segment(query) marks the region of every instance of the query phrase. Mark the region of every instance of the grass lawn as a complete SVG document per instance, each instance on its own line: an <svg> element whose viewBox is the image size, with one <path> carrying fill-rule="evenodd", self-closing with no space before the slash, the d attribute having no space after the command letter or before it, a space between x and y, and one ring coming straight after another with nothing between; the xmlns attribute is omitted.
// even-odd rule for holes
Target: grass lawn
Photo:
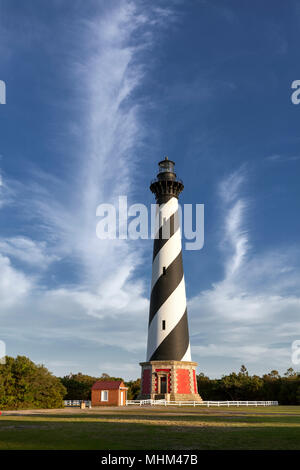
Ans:
<svg viewBox="0 0 300 470"><path fill-rule="evenodd" d="M83 410L76 409L28 411L24 412L5 412L0 418L0 449L72 449L147 450L206 449L210 450L219 449L300 449L300 407L281 407L263 407L195 408L190 407L146 408L119 408Z"/></svg>

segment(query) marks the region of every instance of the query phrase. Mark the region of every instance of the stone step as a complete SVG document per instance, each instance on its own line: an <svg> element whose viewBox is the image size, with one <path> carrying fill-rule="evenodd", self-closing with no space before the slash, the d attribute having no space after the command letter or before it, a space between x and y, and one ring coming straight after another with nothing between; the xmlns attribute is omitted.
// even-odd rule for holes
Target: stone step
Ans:
<svg viewBox="0 0 300 470"><path fill-rule="evenodd" d="M180 401L184 402L185 401L192 401L199 402L203 401L200 395L196 394L170 394L170 401Z"/></svg>

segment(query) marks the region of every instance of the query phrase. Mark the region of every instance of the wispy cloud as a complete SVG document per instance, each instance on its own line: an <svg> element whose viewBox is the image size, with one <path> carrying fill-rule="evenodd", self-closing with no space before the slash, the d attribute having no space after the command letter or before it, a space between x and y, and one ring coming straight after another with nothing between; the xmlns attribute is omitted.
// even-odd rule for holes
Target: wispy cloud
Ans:
<svg viewBox="0 0 300 470"><path fill-rule="evenodd" d="M220 185L219 193L224 206L224 218L221 224L220 236L222 240L219 248L223 254L224 278L189 301L192 337L192 351L204 370L203 357L210 357L210 373L220 374L218 360L231 358L233 367L245 362L262 373L266 363L278 367L286 368L291 366L290 345L300 327L300 299L298 291L300 272L294 265L300 254L295 247L283 253L267 250L259 255L251 253L246 218L249 202L242 194L248 176L244 167L228 176ZM282 345L277 345L279 337Z"/></svg>
<svg viewBox="0 0 300 470"><path fill-rule="evenodd" d="M59 155L63 154L65 166L51 174L36 169L25 184L4 175L0 182L0 207L5 211L9 203L16 212L17 230L9 232L9 227L4 227L9 236L0 238L0 294L1 338L7 341L8 352L29 354L34 361L47 356L46 365L57 367L60 374L68 371L63 368L80 366L83 371L100 364L109 372L122 361L121 375L139 373L138 361L144 358L147 326L148 291L142 279L136 279L136 273L143 263L143 251L125 240L99 240L96 236L96 207L103 202L112 202L124 194L131 198L135 182L132 176L140 170L137 166L140 146L146 136L138 97L147 69L145 54L160 41L159 32L179 20L171 7L146 6L134 1L118 0L113 2L93 2L93 13L67 23L59 33L66 36L59 44L69 44L64 51L62 65L54 34L41 24L23 44L21 33L16 39L14 51L20 46L21 53L35 43L46 44L49 57L54 50L65 88L72 92L56 106L68 111L69 121L61 120L62 135L67 137L66 148L59 148ZM299 287L300 274L295 262L299 254L294 247L284 253L274 250L254 255L251 245L251 229L248 225L248 214L252 206L243 192L248 179L247 168L243 167L229 175L220 185L218 194L225 214L220 223L220 241L216 247L224 272L223 279L190 300L189 309L194 357L204 369L202 357L216 360L208 372L218 375L223 368L218 365L225 356L229 365L251 362L259 370L260 365L277 363L284 368L288 364L289 342L299 329ZM234 82L217 80L220 74L208 74L201 79L188 76L187 83L170 85L164 97L189 103L215 99L215 87L227 94L236 90ZM2 27L4 40L0 42L1 58L16 32ZM229 24L237 21L231 10L219 9L219 13ZM299 158L273 155L266 160L273 164ZM61 135L53 150L63 144ZM25 36L32 23L28 21L25 27Z"/></svg>
<svg viewBox="0 0 300 470"><path fill-rule="evenodd" d="M152 46L156 39L146 26L165 25L166 20L174 21L171 9L139 9L134 2L121 0L110 5L92 18L81 20L72 29L73 48L65 68L77 99L64 105L73 109L73 121L66 124L78 143L77 151L70 159L68 167L70 171L61 178L35 170L28 186L14 185L19 194L19 204L28 220L40 228L38 241L26 234L0 239L0 274L5 274L6 284L0 285L0 291L7 289L5 300L0 300L0 314L5 315L1 333L3 338L13 342L30 340L31 344L52 344L63 339L77 344L92 345L105 351L107 347L114 346L123 351L139 351L139 359L144 359L146 339L146 325L148 302L143 281L134 279L134 272L142 261L142 253L125 240L99 240L96 236L96 208L100 203L114 202L120 194L131 197L132 179L136 171L137 151L144 136L144 129L135 92L143 83L144 67L143 51ZM61 272L66 264L76 270L76 283L61 282L56 288L48 288L43 272L54 263ZM10 308L8 299L22 297L22 307ZM28 273L28 266L43 274L41 283L37 274L34 283ZM49 364L55 364L58 359L53 348ZM23 271L13 267L13 262L24 263ZM19 328L11 327L15 322ZM102 361L106 357L102 351Z"/></svg>
<svg viewBox="0 0 300 470"><path fill-rule="evenodd" d="M19 302L31 291L34 286L34 282L30 278L28 275L26 275L21 271L13 267L11 263L9 258L4 256L0 255L0 288L1 310L1 314L6 314L9 307L15 307L17 304L19 307L23 304Z"/></svg>
<svg viewBox="0 0 300 470"><path fill-rule="evenodd" d="M133 36L148 19L144 14L139 13L133 2L119 1L94 18L79 22L73 32L74 49L78 52L74 61L74 53L68 64L69 76L78 99L72 102L72 108L78 112L73 121L78 122L78 127L80 147L76 155L72 155L73 163L72 173L61 179L35 170L30 186L18 188L22 194L21 204L27 217L33 219L36 224L42 228L48 243L54 245L57 253L72 256L81 262L81 285L98 292L100 282L108 283L109 277L113 279L113 285L117 288L116 278L123 285L132 273L133 269L140 261L138 253L125 241L98 240L96 236L96 207L103 202L112 202L121 194L131 195L131 180L134 173L136 157L135 152L143 136L143 129L137 103L132 97L133 92L141 83L143 76L143 66L140 55L143 36L139 34L139 41L133 41ZM46 260L46 240L37 242L25 237L13 237L1 241L0 248L4 253L32 263ZM150 37L144 41L144 47L149 46Z"/></svg>
<svg viewBox="0 0 300 470"><path fill-rule="evenodd" d="M73 163L71 173L63 181L48 180L45 186L43 175L38 175L31 187L30 201L34 208L34 215L38 214L40 222L47 232L49 239L55 240L57 251L75 257L81 264L80 278L81 284L97 293L100 283L109 279L122 279L123 286L132 274L135 268L141 261L140 253L126 241L99 240L96 236L96 208L101 203L115 202L120 194L131 197L133 176L136 172L137 152L144 136L144 129L140 114L138 101L134 97L134 93L142 83L144 71L143 50L151 46L153 38L147 34L147 22L155 18L153 11L140 13L134 2L118 1L94 18L79 22L77 31L73 31L75 43L74 48L77 52L76 59L71 58L68 67L69 78L73 85L76 96L71 105L77 110L77 114L69 125L77 131L78 148L76 154L72 154ZM143 24L143 31L139 30Z"/></svg>
<svg viewBox="0 0 300 470"><path fill-rule="evenodd" d="M35 241L26 237L22 237L13 237L5 239L0 239L0 252L12 258L27 264L30 265L35 266L42 270L48 268L49 264L59 259L58 255L47 253L47 247L45 242L41 242Z"/></svg>
<svg viewBox="0 0 300 470"><path fill-rule="evenodd" d="M9 204L13 201L15 194L13 189L11 186L7 185L5 178L2 173L0 167L0 209Z"/></svg>
<svg viewBox="0 0 300 470"><path fill-rule="evenodd" d="M278 154L274 154L267 157L266 158L267 161L277 163L277 162L280 163L291 161L296 161L300 160L300 156L295 155L293 156L289 156Z"/></svg>
<svg viewBox="0 0 300 470"><path fill-rule="evenodd" d="M238 271L242 264L247 253L248 245L248 235L245 229L245 214L248 207L248 203L245 198L240 197L241 188L245 180L245 167L241 167L240 169L234 172L221 182L219 190L220 197L226 208L226 217L223 223L224 231L221 242L221 246L224 252L227 253L227 258L225 267L226 273L226 278L229 279Z"/></svg>

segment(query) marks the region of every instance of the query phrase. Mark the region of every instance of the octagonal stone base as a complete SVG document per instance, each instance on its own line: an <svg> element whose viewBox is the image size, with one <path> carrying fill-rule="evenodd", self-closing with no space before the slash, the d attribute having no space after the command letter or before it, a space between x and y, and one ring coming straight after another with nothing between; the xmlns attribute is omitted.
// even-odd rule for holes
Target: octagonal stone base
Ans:
<svg viewBox="0 0 300 470"><path fill-rule="evenodd" d="M160 361L152 361L140 363L142 369L141 392L140 399L165 399L169 401L202 401L197 389L196 370L197 363L195 362L183 361L164 360Z"/></svg>

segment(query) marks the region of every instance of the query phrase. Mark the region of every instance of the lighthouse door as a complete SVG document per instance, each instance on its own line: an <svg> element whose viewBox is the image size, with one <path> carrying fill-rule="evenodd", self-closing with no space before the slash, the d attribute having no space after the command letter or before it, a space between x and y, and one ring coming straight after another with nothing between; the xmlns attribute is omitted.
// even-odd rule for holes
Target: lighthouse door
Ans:
<svg viewBox="0 0 300 470"><path fill-rule="evenodd" d="M166 394L167 392L167 383L166 376L161 376L160 381L160 393L162 394Z"/></svg>

